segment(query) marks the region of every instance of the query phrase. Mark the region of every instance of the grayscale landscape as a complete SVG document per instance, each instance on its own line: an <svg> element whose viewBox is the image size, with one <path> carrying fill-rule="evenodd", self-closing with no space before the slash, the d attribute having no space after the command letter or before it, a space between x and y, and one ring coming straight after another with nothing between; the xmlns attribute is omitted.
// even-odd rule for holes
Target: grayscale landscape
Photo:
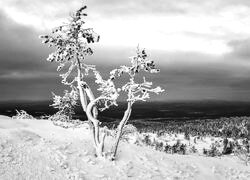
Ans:
<svg viewBox="0 0 250 180"><path fill-rule="evenodd" d="M246 0L212 0L208 1L190 0L173 1L169 0L150 1L148 0L128 1L112 0L59 0L9 0L0 2L0 180L138 180L250 180L250 50L250 3Z"/></svg>

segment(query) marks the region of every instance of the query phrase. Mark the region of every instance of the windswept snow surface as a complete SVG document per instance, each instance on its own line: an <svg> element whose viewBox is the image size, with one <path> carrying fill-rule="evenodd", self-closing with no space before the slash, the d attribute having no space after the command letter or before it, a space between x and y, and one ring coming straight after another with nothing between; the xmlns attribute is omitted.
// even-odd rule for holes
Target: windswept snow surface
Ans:
<svg viewBox="0 0 250 180"><path fill-rule="evenodd" d="M192 179L202 180L231 179L250 180L250 167L243 164L237 157L231 156L227 156L218 158L193 155L174 155L158 152L148 147L143 147L123 142L119 149L117 161L113 162L97 159L94 155L94 151L87 124L77 128L71 128L65 129L61 127L53 125L53 123L47 120L24 120L14 119L4 116L0 116L0 180L64 180L68 179L83 180L88 180L103 179L109 180L138 179L145 180L149 179L162 180L172 180ZM107 138L106 147L110 148L111 144L111 138Z"/></svg>

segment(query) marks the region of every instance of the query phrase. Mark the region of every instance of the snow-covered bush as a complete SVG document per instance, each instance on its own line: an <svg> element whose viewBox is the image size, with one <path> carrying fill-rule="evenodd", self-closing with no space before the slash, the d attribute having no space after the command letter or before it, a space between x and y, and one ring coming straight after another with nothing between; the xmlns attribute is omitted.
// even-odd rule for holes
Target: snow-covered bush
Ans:
<svg viewBox="0 0 250 180"><path fill-rule="evenodd" d="M217 143L212 143L209 149L203 148L203 154L207 156L213 157L217 156L221 156L222 155L221 151L220 151Z"/></svg>
<svg viewBox="0 0 250 180"><path fill-rule="evenodd" d="M186 154L186 145L180 142L182 141L178 140L177 141L171 148L172 150L172 154L176 153L181 154Z"/></svg>
<svg viewBox="0 0 250 180"><path fill-rule="evenodd" d="M247 165L249 165L250 163L250 154L248 150L244 148L240 148L242 149L237 150L235 153L240 160L242 161Z"/></svg>
<svg viewBox="0 0 250 180"><path fill-rule="evenodd" d="M61 122L66 122L70 123L72 120L69 116L61 113L62 112L58 112L48 117L48 120L52 121L54 124L57 124Z"/></svg>
<svg viewBox="0 0 250 180"><path fill-rule="evenodd" d="M148 146L151 146L152 142L150 138L149 139L149 135L145 135L143 139L142 138L142 143L143 143Z"/></svg>
<svg viewBox="0 0 250 180"><path fill-rule="evenodd" d="M136 127L131 124L128 124L124 126L123 131L121 137L122 140L129 141L133 139L135 139L134 141L134 142L138 141L134 138L136 138L138 132ZM117 136L117 128L115 131L115 136Z"/></svg>
<svg viewBox="0 0 250 180"><path fill-rule="evenodd" d="M233 152L234 148L233 144L230 140L229 142L227 138L226 137L223 141L223 149L222 154L225 154L223 155L227 154L231 154Z"/></svg>
<svg viewBox="0 0 250 180"><path fill-rule="evenodd" d="M81 127L87 124L89 124L85 121L81 121L77 119L72 120L69 116L64 114L60 114L60 112L58 112L52 115L47 117L48 120L52 121L54 125L59 126L65 128L74 128Z"/></svg>
<svg viewBox="0 0 250 180"><path fill-rule="evenodd" d="M189 153L193 154L198 152L197 151L197 150L195 146L191 146L190 150L189 148Z"/></svg>
<svg viewBox="0 0 250 180"><path fill-rule="evenodd" d="M242 145L241 146L237 146L239 147L235 150L235 153L239 159L243 161L246 165L249 165L250 163L250 141L247 139L246 139L242 141Z"/></svg>
<svg viewBox="0 0 250 180"><path fill-rule="evenodd" d="M125 136L130 134L137 133L138 132L136 127L131 124L127 124L126 126L125 124L122 135Z"/></svg>
<svg viewBox="0 0 250 180"><path fill-rule="evenodd" d="M161 137L163 136L158 137L157 134L152 134L142 133L144 134L140 134L140 141L139 139L138 145L145 145L150 147L158 151L160 151L171 154L187 154L187 145L179 139L175 139L173 142L169 143L166 137Z"/></svg>
<svg viewBox="0 0 250 180"><path fill-rule="evenodd" d="M50 106L52 106L56 109L58 109L58 112L54 115L50 117L50 120L55 121L62 120L60 121L65 121L72 120L72 115L75 114L74 111L74 107L77 105L78 95L76 90L72 88L71 92L68 92L68 90L65 90L64 95L62 97L53 93L53 104Z"/></svg>
<svg viewBox="0 0 250 180"><path fill-rule="evenodd" d="M87 15L85 12L86 6L83 6L74 13L71 16L68 22L54 29L51 34L39 36L44 40L42 42L57 49L46 59L51 62L55 62L59 64L57 70L58 71L66 70L66 72L61 74L62 79L62 83L70 87L74 93L74 98L63 98L55 95L54 100L54 106L63 112L72 113L72 106L79 98L83 110L86 114L91 127L90 128L92 132L94 145L96 150L96 155L99 157L103 157L107 155L104 151L104 141L108 131L101 131L100 126L101 122L98 118L99 111L103 111L114 105L117 105L117 99L122 91L127 93L127 108L118 126L114 144L110 158L115 159L116 154L120 140L123 134L123 129L130 117L132 110L132 105L138 101L146 101L146 99L150 98L150 93L154 93L158 94L165 91L159 87L153 88L152 86L152 82L147 81L145 77L144 77L142 82L137 82L136 75L143 71L150 73L158 73L160 70L155 67L155 63L148 56L144 49L137 48L135 56L131 57L131 62L130 66L121 66L118 68L111 71L108 79L103 79L100 72L96 69L95 65L90 65L85 63L86 57L94 54L90 44L99 42L100 36L91 28L85 28L85 18ZM96 98L90 86L86 81L86 78L89 74L93 74L95 78L95 82L99 87L97 90L102 94ZM129 78L128 82L120 87L117 87L116 83L123 74L127 74ZM67 108L65 108L67 103Z"/></svg>
<svg viewBox="0 0 250 180"><path fill-rule="evenodd" d="M22 110L18 111L17 109L16 112L17 114L14 116L11 117L14 119L36 119L31 115L26 112L27 111Z"/></svg>

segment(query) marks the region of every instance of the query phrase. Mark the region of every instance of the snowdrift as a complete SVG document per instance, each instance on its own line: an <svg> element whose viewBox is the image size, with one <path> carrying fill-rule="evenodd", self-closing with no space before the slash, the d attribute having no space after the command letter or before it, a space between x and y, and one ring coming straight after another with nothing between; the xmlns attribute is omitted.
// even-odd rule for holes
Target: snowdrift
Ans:
<svg viewBox="0 0 250 180"><path fill-rule="evenodd" d="M46 120L14 119L4 116L0 116L0 179L6 180L21 179L27 179L34 180L38 179L47 180L53 179L57 180L76 179L74 180L87 179L91 180L100 179L122 179L140 179L144 180L151 179L159 180L182 179L200 179L204 180L227 179L250 179L250 167L243 164L237 157L231 156L223 156L219 158L194 155L174 155L158 152L148 147L134 145L123 142L119 148L117 161L113 162L97 159L94 155L94 151L87 124L77 128L70 128L66 129L56 126L50 121ZM107 139L107 149L111 146L110 139Z"/></svg>

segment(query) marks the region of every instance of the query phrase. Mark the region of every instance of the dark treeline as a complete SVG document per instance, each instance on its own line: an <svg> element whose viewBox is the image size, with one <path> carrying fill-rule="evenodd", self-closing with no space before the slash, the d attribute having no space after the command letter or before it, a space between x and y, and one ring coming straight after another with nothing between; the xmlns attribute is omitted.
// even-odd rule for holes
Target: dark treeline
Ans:
<svg viewBox="0 0 250 180"><path fill-rule="evenodd" d="M186 121L198 119L216 119L222 117L245 116L250 116L250 102L234 102L212 101L188 101L184 102L159 102L137 103L134 105L131 117L131 120L145 120L154 121L154 123L160 122L177 121ZM57 110L49 106L53 101L14 101L10 102L0 102L0 114L10 116L16 115L16 110L24 110L35 117L54 114ZM122 118L124 111L126 107L126 103L120 102L118 107L112 107L108 110L104 112L100 113L100 120L106 122L115 121ZM85 120L86 118L81 109L79 105L75 110L75 119Z"/></svg>
<svg viewBox="0 0 250 180"><path fill-rule="evenodd" d="M215 137L232 138L237 139L242 138L246 138L250 140L250 117L246 117L232 117L228 118L224 117L217 119L209 119L199 120L199 119L191 121L182 121L176 122L178 121L171 122L171 121L163 123L157 123L153 124L149 122L137 121L131 121L137 128L139 132L151 132L155 133L159 135L164 135L165 133L172 134L177 134L182 133L187 136L191 135L192 136L202 136L200 137L209 136Z"/></svg>

